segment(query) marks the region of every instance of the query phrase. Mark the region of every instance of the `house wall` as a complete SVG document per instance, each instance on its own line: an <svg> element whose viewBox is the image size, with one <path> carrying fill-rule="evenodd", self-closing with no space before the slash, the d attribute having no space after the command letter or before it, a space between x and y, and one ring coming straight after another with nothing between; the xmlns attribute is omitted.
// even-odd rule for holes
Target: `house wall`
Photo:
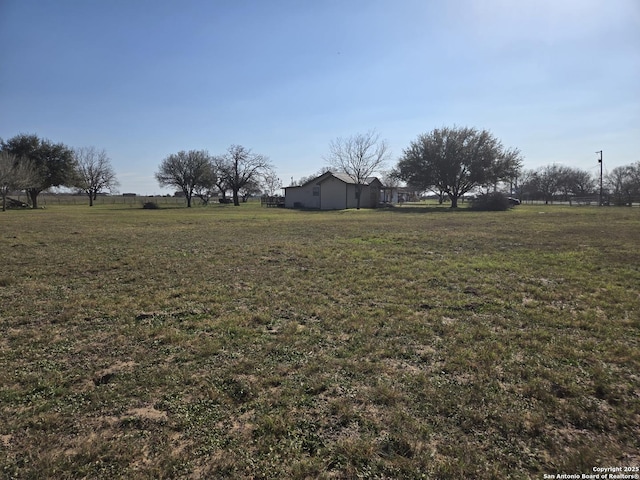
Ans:
<svg viewBox="0 0 640 480"><path fill-rule="evenodd" d="M398 190L395 188L391 189L380 190L380 202L383 203L395 204L398 203Z"/></svg>
<svg viewBox="0 0 640 480"><path fill-rule="evenodd" d="M301 191L301 187L289 187L285 189L285 208L294 208L294 203L300 201L301 196L300 195Z"/></svg>
<svg viewBox="0 0 640 480"><path fill-rule="evenodd" d="M374 186L373 186L369 188L367 199L368 197L369 207L370 208L377 208L380 202L380 189Z"/></svg>
<svg viewBox="0 0 640 480"><path fill-rule="evenodd" d="M377 208L379 201L379 189L375 186L370 186L362 185L361 195L360 208ZM357 208L356 185L350 183L348 186L347 203L347 208Z"/></svg>
<svg viewBox="0 0 640 480"><path fill-rule="evenodd" d="M321 193L320 197L321 201L320 208L324 210L341 209L347 208L346 206L347 184L336 178L330 177L321 183Z"/></svg>
<svg viewBox="0 0 640 480"><path fill-rule="evenodd" d="M303 208L329 210L352 208L357 208L356 187L354 184L348 184L338 178L331 176L325 176L320 183L312 183L297 187L287 187L285 190L285 208ZM360 204L361 208L373 208L377 207L379 200L379 182L375 182L370 186L362 186L361 200ZM314 187L318 190L319 195L313 195Z"/></svg>
<svg viewBox="0 0 640 480"><path fill-rule="evenodd" d="M320 196L313 196L313 189L318 185L314 184L307 185L296 187L288 187L285 191L285 208L299 208L320 209Z"/></svg>
<svg viewBox="0 0 640 480"><path fill-rule="evenodd" d="M356 190L356 186L353 184L347 184L347 195L346 197L347 201L346 208L357 208ZM366 195L365 191L367 187L363 186L362 191L363 196L367 196ZM361 201L361 208L363 205Z"/></svg>
<svg viewBox="0 0 640 480"><path fill-rule="evenodd" d="M306 189L303 187L290 187L285 189L285 208L292 208L299 207L304 208L308 202Z"/></svg>
<svg viewBox="0 0 640 480"><path fill-rule="evenodd" d="M367 208L377 208L380 203L381 191L383 186L381 182L377 180L372 181L368 188L367 198L368 204Z"/></svg>

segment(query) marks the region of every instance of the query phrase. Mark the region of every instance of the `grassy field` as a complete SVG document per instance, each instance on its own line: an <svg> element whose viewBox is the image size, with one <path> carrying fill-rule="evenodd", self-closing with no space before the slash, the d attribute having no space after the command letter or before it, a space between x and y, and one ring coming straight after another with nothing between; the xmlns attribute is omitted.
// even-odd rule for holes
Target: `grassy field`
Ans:
<svg viewBox="0 0 640 480"><path fill-rule="evenodd" d="M138 210L125 206L55 206L39 211L10 211L0 215L0 478L543 478L544 474L592 473L592 467L640 465L640 209L623 208L521 206L508 212L482 213L434 207L368 211L307 212L270 209L252 205Z"/></svg>

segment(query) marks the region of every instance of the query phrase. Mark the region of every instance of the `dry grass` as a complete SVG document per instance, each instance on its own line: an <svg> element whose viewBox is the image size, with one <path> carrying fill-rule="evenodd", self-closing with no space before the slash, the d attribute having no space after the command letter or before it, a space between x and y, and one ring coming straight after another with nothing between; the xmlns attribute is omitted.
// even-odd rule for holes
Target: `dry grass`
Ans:
<svg viewBox="0 0 640 480"><path fill-rule="evenodd" d="M252 205L150 211L106 205L91 208L55 206L44 211L9 212L0 216L0 472L7 478L526 478L549 473L590 473L593 466L638 465L640 414L640 294L639 210L522 206L509 212L481 213L434 208L405 208L382 211L301 212L265 209Z"/></svg>

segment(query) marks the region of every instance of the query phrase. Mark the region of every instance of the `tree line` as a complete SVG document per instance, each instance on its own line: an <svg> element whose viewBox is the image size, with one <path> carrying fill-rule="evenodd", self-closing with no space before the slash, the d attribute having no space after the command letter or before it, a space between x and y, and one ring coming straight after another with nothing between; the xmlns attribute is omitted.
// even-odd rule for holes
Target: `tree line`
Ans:
<svg viewBox="0 0 640 480"><path fill-rule="evenodd" d="M119 184L110 159L105 150L94 147L71 148L62 143L56 143L33 134L19 134L7 140L0 139L0 194L2 198L2 211L6 211L8 194L17 190L25 191L32 208L38 208L38 198L41 193L53 187L63 187L74 189L87 195L91 207L99 193L113 193ZM232 145L224 155L211 156L204 150L181 151L166 157L162 162L155 176L160 186L172 186L177 188L185 195L189 208L194 196L201 199L205 204L218 192L225 201L228 190L232 192L233 203L239 206L239 199L265 191L273 193L280 188L279 181L268 158L238 145Z"/></svg>
<svg viewBox="0 0 640 480"><path fill-rule="evenodd" d="M526 200L550 201L598 195L600 187L598 180L587 171L555 164L532 170L522 170L523 156L517 148L506 147L488 130L456 126L438 128L420 135L405 148L398 162L387 174L388 179L404 182L414 190L435 192L442 202L447 197L454 209L466 194L482 191L505 191ZM6 141L0 140L0 188L4 211L7 193L14 190L25 190L32 206L37 209L38 195L49 188L63 186L77 189L87 194L91 206L99 193L114 190L118 182L106 152L94 147L72 148L40 138L35 135L20 134ZM234 206L249 196L262 193L273 196L280 187L280 183L268 158L240 145L231 145L223 155L211 155L205 150L182 151L169 155L161 162L155 177L161 187L173 186L182 193L190 207L195 196L205 204L217 194L224 203L230 190ZM331 170L348 174L356 185L356 193L366 182L368 177L384 168L390 156L388 145L374 129L366 133L336 139L329 144L328 165L321 172ZM615 204L627 205L640 200L640 162L615 168L603 178L603 197Z"/></svg>
<svg viewBox="0 0 640 480"><path fill-rule="evenodd" d="M452 207L456 207L459 199L465 194L486 191L502 191L525 200L538 200L548 203L554 200L570 201L574 198L600 197L600 180L586 170L555 164L529 170L522 169L523 157L517 148L506 148L490 132L473 128L443 127L418 136L404 152L391 174L419 191L433 191L442 200L445 196L450 199ZM602 197L597 200L607 204L628 205L640 201L640 163L617 167L602 177Z"/></svg>
<svg viewBox="0 0 640 480"><path fill-rule="evenodd" d="M38 196L49 188L62 186L77 189L87 195L91 206L99 193L116 188L118 184L116 176L105 150L92 147L71 148L62 143L55 143L49 140L40 138L34 134L19 134L5 141L0 139L0 193L2 197L2 211L6 210L7 195L14 190L24 190L33 208L38 208Z"/></svg>
<svg viewBox="0 0 640 480"><path fill-rule="evenodd" d="M547 203L558 200L571 202L573 199L598 198L598 202L617 205L630 205L634 202L640 201L640 162L615 168L603 176L602 183L602 198L600 198L600 178L585 170L556 164L548 165L535 169L523 171L520 177L517 192L523 200L535 200Z"/></svg>
<svg viewBox="0 0 640 480"><path fill-rule="evenodd" d="M273 195L280 187L280 181L277 177L272 165L266 156L256 153L240 145L231 145L223 155L211 155L205 150L181 151L166 157L161 163L155 176L161 187L172 186L182 192L187 202L187 207L191 207L193 197L199 198L204 204L208 204L210 199L218 193L222 202L226 202L227 191L231 191L233 204L239 206L241 197L245 200L247 196L265 192L269 195Z"/></svg>

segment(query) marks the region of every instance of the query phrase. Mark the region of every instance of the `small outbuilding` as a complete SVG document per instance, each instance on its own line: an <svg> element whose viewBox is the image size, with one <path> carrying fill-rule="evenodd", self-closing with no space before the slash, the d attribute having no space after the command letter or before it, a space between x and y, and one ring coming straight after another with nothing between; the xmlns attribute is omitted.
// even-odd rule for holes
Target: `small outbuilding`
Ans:
<svg viewBox="0 0 640 480"><path fill-rule="evenodd" d="M297 208L327 210L357 208L357 184L348 174L327 172L299 186L285 187L285 208ZM380 200L380 193L383 186L378 177L368 177L361 186L360 199L360 208L376 208Z"/></svg>

